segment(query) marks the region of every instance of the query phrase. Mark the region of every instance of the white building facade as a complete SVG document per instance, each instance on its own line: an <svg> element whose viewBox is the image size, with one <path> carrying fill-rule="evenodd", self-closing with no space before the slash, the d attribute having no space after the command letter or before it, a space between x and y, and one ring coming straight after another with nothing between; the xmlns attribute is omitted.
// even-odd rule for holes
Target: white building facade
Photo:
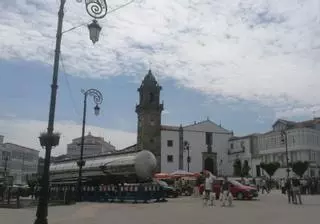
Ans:
<svg viewBox="0 0 320 224"><path fill-rule="evenodd" d="M103 137L98 137L92 136L90 132L89 133L89 134L85 136L84 143L84 148L83 155L86 156L97 155L102 154L111 153L115 152L116 148L110 142L106 142ZM81 141L81 137L79 138L73 139L71 143L67 145L67 152L66 156L70 158L80 157Z"/></svg>
<svg viewBox="0 0 320 224"><path fill-rule="evenodd" d="M316 118L312 120L301 122L296 122L281 120L276 121L273 126L273 130L259 136L258 139L258 146L261 162L269 163L270 162L278 162L281 164L281 168L275 174L276 177L286 177L286 149L285 145L282 141L281 130L286 130L287 136L287 145L289 162L293 163L297 161L307 161L310 163L309 168L305 175L312 176L319 176L320 158L320 118Z"/></svg>
<svg viewBox="0 0 320 224"><path fill-rule="evenodd" d="M260 164L260 158L258 150L258 138L259 134L253 134L251 135L239 137L232 137L229 139L228 156L228 164L223 172L224 175L231 176L234 174L234 170L233 166L236 160L240 160L242 167L245 162L247 162L250 168L249 174L252 176L257 176L257 171L259 176L260 168L256 166Z"/></svg>
<svg viewBox="0 0 320 224"><path fill-rule="evenodd" d="M228 165L227 161L228 143L229 138L232 137L233 133L216 124L208 119L208 120L186 126L162 126L161 135L161 171L169 173L181 169L192 172L199 172L205 169L212 171L216 176L222 170L226 169ZM188 147L189 149L189 157L190 159L188 164Z"/></svg>
<svg viewBox="0 0 320 224"><path fill-rule="evenodd" d="M229 164L224 171L226 175L233 175L233 164L238 158L243 164L245 160L247 160L251 169L249 173L251 176L256 177L262 176L267 174L259 167L261 162L267 163L274 162L279 162L281 167L275 173L274 177L279 178L287 177L286 169L287 165L286 158L286 145L280 132L284 129L287 136L287 144L289 163L293 163L299 161L308 161L310 165L305 175L313 177L320 176L319 166L320 167L320 118L314 118L316 119L300 122L296 122L279 119L273 125L271 131L260 134L256 134L240 137L233 137L229 139L228 160Z"/></svg>
<svg viewBox="0 0 320 224"><path fill-rule="evenodd" d="M0 136L0 178L5 178L5 175L8 179L8 182L11 182L13 184L20 184L27 185L27 177L37 173L39 156L39 151L37 150L11 143L4 143L4 136Z"/></svg>

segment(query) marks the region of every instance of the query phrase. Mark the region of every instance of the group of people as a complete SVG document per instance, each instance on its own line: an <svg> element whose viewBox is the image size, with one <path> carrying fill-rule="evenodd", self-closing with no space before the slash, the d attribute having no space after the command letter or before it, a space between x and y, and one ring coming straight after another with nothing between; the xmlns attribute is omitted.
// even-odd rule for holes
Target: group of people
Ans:
<svg viewBox="0 0 320 224"><path fill-rule="evenodd" d="M301 195L301 188L302 188L300 180L296 177L291 177L293 178L288 178L287 180L281 179L280 183L281 187L281 190L283 194L287 194L288 196L288 203L299 204L297 203L302 204Z"/></svg>
<svg viewBox="0 0 320 224"><path fill-rule="evenodd" d="M217 199L216 194L213 190L213 185L214 177L208 172L207 171L204 186L203 198L204 204L204 205L208 205L208 203L209 201L211 206L215 206L215 200ZM227 177L225 177L221 186L219 198L221 202L221 206L224 207L227 205L230 206L232 206L232 193L231 195L229 183Z"/></svg>

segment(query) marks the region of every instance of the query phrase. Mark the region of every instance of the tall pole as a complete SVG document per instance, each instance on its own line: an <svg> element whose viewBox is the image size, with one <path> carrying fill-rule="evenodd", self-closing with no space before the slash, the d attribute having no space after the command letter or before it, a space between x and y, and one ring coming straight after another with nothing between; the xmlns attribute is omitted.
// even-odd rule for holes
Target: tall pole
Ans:
<svg viewBox="0 0 320 224"><path fill-rule="evenodd" d="M188 141L185 141L184 144L184 150L188 151L187 152L187 171L190 172L190 164L191 160L190 155L190 145Z"/></svg>
<svg viewBox="0 0 320 224"><path fill-rule="evenodd" d="M22 170L21 174L22 172L21 179L21 184L24 180L24 171L25 163L24 165L25 159L25 155L23 151L22 164L22 169L20 170Z"/></svg>
<svg viewBox="0 0 320 224"><path fill-rule="evenodd" d="M95 114L98 115L100 110L99 106L98 105L102 103L103 99L102 93L95 89L90 89L86 91L82 90L83 95L84 93L83 117L82 126L82 130L80 150L80 158L78 162L77 160L77 165L79 166L78 181L78 201L82 201L82 174L83 166L85 166L85 162L83 159L84 144L85 136L86 117L87 107L87 97L92 95L93 99L93 100L96 105L94 108Z"/></svg>
<svg viewBox="0 0 320 224"><path fill-rule="evenodd" d="M64 7L67 0L60 0L60 5L58 15L58 20L56 36L55 57L54 55L53 74L51 88L51 92L49 114L48 125L46 133L41 133L40 138L39 136L41 146L45 147L45 157L43 173L41 181L41 187L38 205L37 208L36 219L34 224L47 224L48 222L47 218L48 210L49 188L49 169L50 163L51 151L53 147L58 145L60 136L58 133L54 133L54 125L55 113L56 99L58 84L58 75L60 55L61 41L63 32L62 32L64 12ZM88 14L95 19L100 19L104 17L107 13L107 5L106 0L101 0L89 1L85 0L86 9ZM101 27L97 26L96 21L94 23L88 26L90 33L90 38L94 43L98 40L98 36L101 29ZM81 0L77 2L81 2Z"/></svg>
<svg viewBox="0 0 320 224"><path fill-rule="evenodd" d="M288 132L284 131L285 135L284 133L285 139L285 146L286 160L286 164L287 170L286 168L287 174L287 179L289 179L290 175L289 162L288 147L288 140L287 133Z"/></svg>
<svg viewBox="0 0 320 224"><path fill-rule="evenodd" d="M289 163L288 148L288 137L287 132L286 130L282 130L281 133L281 139L282 143L286 144L285 145L285 149L286 161L286 165L287 179L289 179L290 175Z"/></svg>
<svg viewBox="0 0 320 224"><path fill-rule="evenodd" d="M188 145L187 152L187 171L190 172L190 149Z"/></svg>
<svg viewBox="0 0 320 224"><path fill-rule="evenodd" d="M7 187L7 169L8 161L9 159L7 155L6 156L4 159L5 161L4 171L5 179L5 183Z"/></svg>
<svg viewBox="0 0 320 224"><path fill-rule="evenodd" d="M85 134L86 116L87 98L87 92L85 92L84 95L84 99L83 114L82 129L81 144L80 155L80 159L78 162L79 169L78 180L78 200L81 201L82 201L82 169L85 164L85 162L83 159L84 142L85 138Z"/></svg>
<svg viewBox="0 0 320 224"><path fill-rule="evenodd" d="M288 184L290 180L289 181L290 175L289 163L288 148L288 135L286 130L282 130L281 133L282 142L285 144L285 148L286 160L286 165L287 179ZM289 189L287 189L288 200L290 204L290 196Z"/></svg>
<svg viewBox="0 0 320 224"><path fill-rule="evenodd" d="M53 136L54 126L55 111L57 90L59 64L61 43L63 22L64 12L64 7L66 0L60 0L60 6L58 14L58 20L56 38L55 54L54 58L53 73L51 89L50 105L49 112L49 117L47 131L47 140L45 148L45 152L44 171L42 176L40 193L36 216L37 217L34 224L47 224L48 222L47 218L48 212L49 185L49 171L51 152L53 145L52 141L49 140L50 136Z"/></svg>

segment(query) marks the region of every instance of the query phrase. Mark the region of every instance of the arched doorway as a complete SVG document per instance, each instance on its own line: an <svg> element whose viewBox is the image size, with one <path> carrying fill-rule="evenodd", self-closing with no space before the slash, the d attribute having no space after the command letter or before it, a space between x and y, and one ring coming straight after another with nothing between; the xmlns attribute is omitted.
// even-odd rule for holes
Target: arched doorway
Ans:
<svg viewBox="0 0 320 224"><path fill-rule="evenodd" d="M214 173L214 162L212 158L206 158L204 162L204 169L210 171L212 173Z"/></svg>

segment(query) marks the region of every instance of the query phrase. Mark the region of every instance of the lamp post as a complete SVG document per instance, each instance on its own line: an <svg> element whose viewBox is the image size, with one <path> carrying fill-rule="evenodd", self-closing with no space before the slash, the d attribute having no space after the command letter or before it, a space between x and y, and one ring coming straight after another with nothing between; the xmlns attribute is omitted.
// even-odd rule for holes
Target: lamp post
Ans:
<svg viewBox="0 0 320 224"><path fill-rule="evenodd" d="M221 176L223 175L222 169L223 159L220 159L219 166L218 175Z"/></svg>
<svg viewBox="0 0 320 224"><path fill-rule="evenodd" d="M78 162L77 160L77 165L79 166L78 183L78 201L82 201L82 169L84 165L85 167L85 162L83 159L84 142L85 138L85 131L86 119L87 99L88 96L92 96L93 100L96 105L94 108L94 112L96 116L98 116L100 111L100 109L99 105L102 103L103 99L102 93L95 89L91 89L87 90L81 90L84 95L83 115L82 128L82 132L80 150L80 158Z"/></svg>
<svg viewBox="0 0 320 224"><path fill-rule="evenodd" d="M58 20L56 38L55 54L54 58L53 73L51 88L51 92L48 123L47 132L41 133L39 138L41 146L45 149L45 155L44 168L41 183L41 189L37 209L35 224L47 224L48 222L47 218L48 210L49 186L49 171L51 151L53 147L57 146L59 144L60 134L58 133L54 133L54 126L55 112L57 89L59 64L61 43L63 31L62 31L64 12L64 7L67 0L60 0L60 5L58 15ZM94 44L100 38L96 35L99 35L101 28L97 23L96 19L100 19L104 17L107 13L107 5L106 0L85 0L86 9L89 15L94 18L94 20L92 24L88 26L90 33L90 38ZM82 2L82 0L77 0L78 2Z"/></svg>
<svg viewBox="0 0 320 224"><path fill-rule="evenodd" d="M188 141L184 141L184 150L187 151L187 171L190 172L190 165L191 161L190 152L190 143Z"/></svg>
<svg viewBox="0 0 320 224"><path fill-rule="evenodd" d="M6 188L8 183L7 176L8 176L7 173L8 163L9 159L9 155L6 153L4 153L4 176L5 182L5 186Z"/></svg>
<svg viewBox="0 0 320 224"><path fill-rule="evenodd" d="M281 141L284 145L285 144L286 161L286 165L287 179L289 179L290 173L289 163L288 148L288 138L286 130L282 130L281 133Z"/></svg>

